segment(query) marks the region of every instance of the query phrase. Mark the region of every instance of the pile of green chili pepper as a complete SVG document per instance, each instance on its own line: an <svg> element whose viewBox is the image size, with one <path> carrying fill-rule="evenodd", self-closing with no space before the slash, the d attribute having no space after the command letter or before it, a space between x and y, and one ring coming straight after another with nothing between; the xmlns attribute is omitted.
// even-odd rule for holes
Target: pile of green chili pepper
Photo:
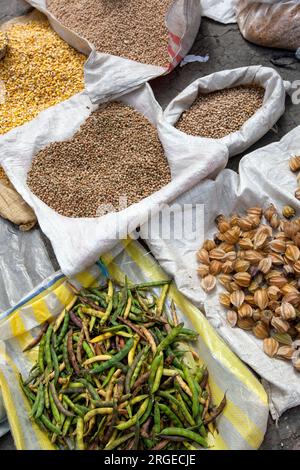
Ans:
<svg viewBox="0 0 300 470"><path fill-rule="evenodd" d="M70 285L74 292L74 299L52 324L44 324L39 335L24 349L28 350L38 345L38 359L25 381L20 375L20 384L31 406L30 416L49 436L53 444L59 449L126 450L194 449L207 446L207 434L226 405L226 396L217 407L213 407L208 381L208 371L201 363L196 353L191 351L190 342L197 340L197 334L178 321L175 304L169 302L168 293L171 281L161 281L136 285L129 284L126 278L123 286L109 280L104 285L79 291ZM192 367L187 364L186 357L188 352L192 359Z"/></svg>

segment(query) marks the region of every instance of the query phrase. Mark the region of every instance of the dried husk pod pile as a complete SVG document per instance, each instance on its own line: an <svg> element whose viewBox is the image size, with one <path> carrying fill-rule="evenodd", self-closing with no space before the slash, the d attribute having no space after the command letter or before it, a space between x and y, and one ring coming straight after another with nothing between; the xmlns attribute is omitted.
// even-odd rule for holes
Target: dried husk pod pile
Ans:
<svg viewBox="0 0 300 470"><path fill-rule="evenodd" d="M300 359L298 360L297 340L300 340L300 218L295 218L295 210L288 205L283 208L281 217L273 204L264 211L259 207L250 207L244 216L235 214L230 217L219 215L216 219L217 231L213 240L206 240L196 255L200 264L198 271L202 287L206 292L210 292L215 288L217 280L226 289L219 297L220 304L227 308L227 319L230 325L251 331L258 338L263 340L263 349L268 356L291 360L296 369L300 371Z"/></svg>
<svg viewBox="0 0 300 470"><path fill-rule="evenodd" d="M299 173L300 167L300 156L292 156L289 161L289 166L292 172L298 172L297 177L298 188L297 189L295 192L295 195L296 199L300 200L300 171Z"/></svg>

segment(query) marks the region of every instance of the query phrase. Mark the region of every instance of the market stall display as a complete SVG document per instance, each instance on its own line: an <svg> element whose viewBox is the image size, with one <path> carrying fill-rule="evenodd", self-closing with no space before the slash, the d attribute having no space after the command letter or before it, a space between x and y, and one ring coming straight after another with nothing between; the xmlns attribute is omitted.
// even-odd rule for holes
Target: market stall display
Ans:
<svg viewBox="0 0 300 470"><path fill-rule="evenodd" d="M75 418L78 438L77 446L88 445L97 429L88 435L88 427L95 426L106 423L110 415L101 415L101 403L117 391L113 389L111 380L120 379L126 373L125 387L129 386L132 393L131 383L139 379L146 379L141 372L136 378L140 349L148 354L146 359L142 362L144 369L152 362L151 358L155 356L155 362L147 373L155 400L159 406L150 414L158 429L158 407L160 413L161 433L166 434L171 442L171 446L183 444L173 442L173 438L195 439L199 432L198 428L183 423L184 429L177 430L179 423L171 430L167 427L176 414L178 420L191 419L199 406L208 418L204 401L207 397L197 402L193 378L195 373L199 380L203 371L202 386L207 380L206 367L208 374L208 389L211 397L212 410L211 419L224 407L223 411L216 419L218 432L213 431L213 423L207 423L208 431L206 440L210 449L251 449L259 447L264 435L268 413L266 395L261 385L249 370L244 366L215 333L202 314L177 291L151 256L137 243L128 240L124 245L120 245L111 253L107 253L101 262L71 279L66 279L59 271L52 279L47 279L36 289L36 293L3 318L0 323L0 335L5 341L5 350L0 347L0 382L17 449L53 449L54 445L50 441L47 430L39 428L29 416L31 408L20 384L19 370L26 381L31 369L37 363L39 346L28 348L33 341L37 342L41 335L41 330L46 322L51 322L45 345L44 367L48 369L46 358L50 359L48 346L51 333L52 340L56 337L66 353L65 346L69 349L71 365L79 364L77 353L81 350L81 363L85 362L87 369L83 366L84 371L95 372L101 367L104 372L73 375L68 387L72 390L73 382L80 382L84 392L77 390L79 398L81 392L87 395L88 403L96 399L95 391L101 393L95 402L95 407L82 421L80 416L85 406L85 402L75 400L73 394L63 393L63 407L72 412L82 410ZM142 437L142 432L152 433L151 429L147 430L141 414L151 401L144 403L146 397L139 402L131 405L133 421L140 417L140 441L152 445L148 438ZM47 394L44 403L44 414L50 418L54 409L57 417L56 409L59 404L56 399L54 408L51 393L60 401L62 397L60 393L56 396L53 386L55 380L54 376L50 383L49 408ZM126 437L133 432L126 427L131 424L125 414L126 406L117 419L116 427L120 425L116 439ZM113 299L109 299L103 294L112 292L112 285L121 293L132 292L132 297L123 298L119 309L115 310ZM157 305L151 312L137 313L141 310L140 301L145 306L145 295ZM170 320L179 324L167 333L161 322L166 320L159 313L164 311ZM107 345L109 339L112 348L125 344L119 351L107 350L113 357L107 360L103 358L107 353L98 351ZM193 340L190 344L184 343L176 355L175 343L171 340L184 339L186 334ZM117 322L106 335L111 337L101 342L102 327ZM77 325L85 324L87 319L86 332L93 326L89 341L79 332L83 329ZM171 371L182 363L183 370L175 379L160 373L175 374ZM97 363L85 355L93 350L104 359ZM174 411L174 398L179 401L185 410L185 419L178 410ZM65 372L61 370L55 386L57 390L65 376ZM138 393L138 397L149 394L147 383ZM81 312L77 299L77 290L82 290L79 300L83 305ZM179 384L186 390L181 393L182 401L177 394ZM173 357L167 354L168 347L174 351L173 364L169 363ZM111 370L112 363L118 360L117 368ZM160 361L164 353L165 363L163 369ZM130 370L123 354L128 354ZM174 390L167 388L174 379ZM112 308L106 324L103 320ZM18 418L14 420L16 406L18 410ZM81 440L83 423L85 438ZM68 435L74 430L71 422ZM53 332L59 324L60 327L54 336ZM69 334L60 342L65 331ZM67 430L68 419L62 429ZM66 312L69 308L69 326ZM104 386L98 387L98 378ZM201 414L197 414L196 420L201 420ZM226 407L223 398L226 391ZM108 301L109 311L104 305ZM111 440L112 447L118 443L114 439L114 445ZM159 442L166 440L162 435ZM114 333L119 330L118 339ZM42 417L47 426L49 422ZM138 342L135 334L141 338ZM78 343L74 342L78 334ZM55 440L59 444L60 436ZM120 403L121 410L125 406ZM158 383L160 388L155 391ZM75 405L72 410L70 403ZM196 367L193 373L193 363ZM155 325L148 325L154 321ZM136 422L133 429L137 429ZM151 302L148 306L151 311ZM94 316L96 310L98 317ZM34 386L31 393L35 392ZM176 316L174 310L176 304Z"/></svg>
<svg viewBox="0 0 300 470"><path fill-rule="evenodd" d="M250 66L218 71L207 76L201 74L162 109L155 98L148 80L170 73L187 54L197 34L202 13L227 23L236 19L243 37L259 45L297 50L299 1L220 0L93 0L86 2L47 0L25 0L35 11L0 26L0 215L20 227L16 242L14 226L11 233L14 244L24 239L28 251L17 256L15 265L4 277L1 304L6 305L0 315L0 434L7 431L6 409L17 449L144 450L257 449L263 443L269 410L276 421L289 408L300 405L300 217L300 175L299 127L280 140L241 159L239 176L225 168L229 158L244 151L270 131L280 130L287 92L290 96L296 85L283 80L273 67ZM32 230L37 222L50 242L62 270L48 277L48 260ZM213 60L211 51L204 57L190 56L186 62ZM149 253L132 240L140 235L149 246ZM32 272L28 272L24 256L32 257ZM3 267L12 261L5 251L1 258ZM259 375L258 381L238 357ZM153 253L171 279L156 265Z"/></svg>
<svg viewBox="0 0 300 470"><path fill-rule="evenodd" d="M71 436L76 435L76 449L81 450L89 449L120 450L160 450L164 448L172 450L185 447L189 450L195 449L195 444L207 448L207 425L213 425L226 406L226 395L218 406L213 407L208 381L208 372L198 356L191 348L198 336L195 331L184 327L184 323L179 323L175 303L171 305L172 317L167 317L165 305L168 301L169 281L157 281L138 284L128 283L127 278L121 287L110 280L106 284L79 291L71 285L75 298L52 325L44 324L38 336L23 351L31 350L39 343L38 360L34 365L28 378L20 378L23 391L32 407L30 415L42 429L47 428L51 441L59 448L73 448L75 443ZM161 288L160 296L154 297L153 287ZM191 351L192 358L188 366L187 351Z"/></svg>

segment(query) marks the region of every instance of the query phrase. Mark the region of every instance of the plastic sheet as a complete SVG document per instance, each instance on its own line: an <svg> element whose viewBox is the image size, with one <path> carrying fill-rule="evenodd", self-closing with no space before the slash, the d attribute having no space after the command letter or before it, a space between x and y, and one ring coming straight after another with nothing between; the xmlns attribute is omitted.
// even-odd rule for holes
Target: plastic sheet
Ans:
<svg viewBox="0 0 300 470"><path fill-rule="evenodd" d="M186 325L195 329L199 334L199 340L193 346L208 367L213 400L218 403L226 390L227 404L224 412L218 420L218 432L209 435L209 443L213 449L255 449L259 447L263 439L268 418L267 397L263 387L248 369L243 365L218 336L201 313L172 286L169 297L177 304L179 317L185 321ZM71 299L73 295L68 287L61 273L57 273L54 278L44 281L30 301L16 309L0 321L0 334L5 343L0 344L0 384L4 392L4 400L17 449L49 449L53 447L48 439L37 426L32 424L28 417L28 404L20 388L18 381L18 371L26 375L37 356L37 348L24 354L21 349L38 333L38 325L48 319L53 319ZM132 282L140 282L163 279L165 275L151 256L136 242L132 242L117 246L115 250L103 258L111 277L123 282L125 273ZM71 280L78 286L82 284L86 287L93 284L102 276L103 266L98 264Z"/></svg>
<svg viewBox="0 0 300 470"><path fill-rule="evenodd" d="M195 225L196 209L198 204L204 204L204 227L192 236L176 239L172 230L169 239L164 239L159 235L160 224L151 223L151 232L148 226L142 227L141 233L154 255L166 271L175 278L177 286L193 303L204 310L211 324L241 359L248 364L263 378L268 389L272 416L275 420L288 409L300 404L300 387L299 374L293 367L291 363L269 358L262 350L262 341L255 338L254 335L238 328L231 328L226 321L226 310L219 304L218 295L222 290L220 285L209 295L202 290L196 271L197 267L196 252L201 246L205 238L211 238L216 231L214 219L220 214L229 215L234 212L242 212L252 206L267 207L272 201L280 211L285 204L293 206L299 213L300 203L294 196L297 185L296 176L290 171L288 161L291 156L300 155L300 127L296 127L281 140L258 150L244 157L240 162L239 175L230 170L223 170L215 180L207 180L201 183L175 201L173 205L191 205L191 210L186 215L185 223ZM147 233L152 236L146 239Z"/></svg>
<svg viewBox="0 0 300 470"><path fill-rule="evenodd" d="M0 312L4 312L5 311L18 303L21 298L39 284L44 278L49 276L54 271L39 230L35 229L29 232L21 232L17 227L6 221L0 218ZM8 427L5 416L6 416L0 391L0 436L4 434L8 431ZM0 319L2 314L0 313Z"/></svg>

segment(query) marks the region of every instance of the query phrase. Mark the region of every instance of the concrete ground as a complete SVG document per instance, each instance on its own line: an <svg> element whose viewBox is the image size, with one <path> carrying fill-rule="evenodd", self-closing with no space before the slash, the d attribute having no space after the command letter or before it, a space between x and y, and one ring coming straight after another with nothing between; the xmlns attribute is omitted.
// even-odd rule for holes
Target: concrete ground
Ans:
<svg viewBox="0 0 300 470"><path fill-rule="evenodd" d="M199 33L190 53L200 55L209 54L209 62L201 64L197 63L189 64L181 68L179 67L169 75L155 80L152 84L157 99L163 107L190 83L200 77L216 71L250 65L257 65L272 66L270 60L282 53L280 51L259 47L246 42L240 34L237 25L229 25L225 26L203 18ZM300 450L300 422L298 418L299 407L286 412L277 425L270 418L267 432L261 449L268 450L288 449L293 450ZM278 140L300 123L300 106L293 105L288 97L285 115L279 121L275 127L271 130L258 142L245 153ZM0 23L6 21L12 17L20 15L28 10L28 6L24 0L1 0L0 11ZM283 79L293 81L298 79L300 68L300 62L284 68L277 68ZM0 439L0 450L8 450L14 448L12 437L9 434ZM231 159L228 164L229 168L237 171L242 154ZM54 263L56 262L49 243L45 240Z"/></svg>

